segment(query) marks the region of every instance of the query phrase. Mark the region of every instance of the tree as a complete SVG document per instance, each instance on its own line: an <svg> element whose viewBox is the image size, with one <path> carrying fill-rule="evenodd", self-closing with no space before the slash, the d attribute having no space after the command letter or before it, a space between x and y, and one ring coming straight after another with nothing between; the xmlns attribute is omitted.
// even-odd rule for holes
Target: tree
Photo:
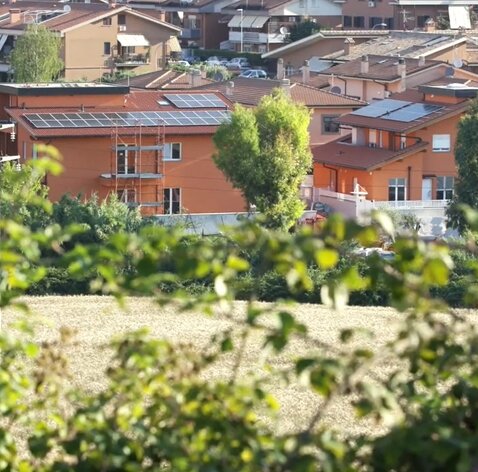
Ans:
<svg viewBox="0 0 478 472"><path fill-rule="evenodd" d="M291 27L289 39L292 42L299 40L317 33L320 31L320 25L316 22L311 20L307 20L302 22L296 23Z"/></svg>
<svg viewBox="0 0 478 472"><path fill-rule="evenodd" d="M477 131L478 127L478 100L474 100L468 112L461 120L458 126L458 131L455 148L455 159L458 171L458 178L455 185L453 198L447 210L449 225L462 231L466 229L467 223L459 206L464 204L478 210L478 135Z"/></svg>
<svg viewBox="0 0 478 472"><path fill-rule="evenodd" d="M238 106L232 114L230 122L221 125L213 138L218 152L213 157L215 162L235 188L240 189L249 205L255 205L258 211L262 213L268 226L278 228L289 229L302 214L304 206L299 197L299 187L312 165L308 129L310 118L308 110L304 106L296 105L282 90L275 90L271 96L265 96L254 110Z"/></svg>
<svg viewBox="0 0 478 472"><path fill-rule="evenodd" d="M18 83L33 83L50 82L57 78L63 69L64 64L60 57L61 43L60 37L46 28L45 26L33 24L28 26L24 34L18 37L16 44L11 56L11 64L13 69L14 81Z"/></svg>

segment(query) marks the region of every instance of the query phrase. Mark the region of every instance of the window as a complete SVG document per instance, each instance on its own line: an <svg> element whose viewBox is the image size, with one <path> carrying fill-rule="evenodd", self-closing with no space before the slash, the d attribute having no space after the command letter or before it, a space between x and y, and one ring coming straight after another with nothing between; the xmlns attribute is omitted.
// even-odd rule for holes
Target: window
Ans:
<svg viewBox="0 0 478 472"><path fill-rule="evenodd" d="M454 177L448 176L438 176L437 179L437 189L436 196L437 200L448 200L452 199L454 190Z"/></svg>
<svg viewBox="0 0 478 472"><path fill-rule="evenodd" d="M379 25L383 23L381 17L370 17L369 20L369 26L371 30L375 25Z"/></svg>
<svg viewBox="0 0 478 472"><path fill-rule="evenodd" d="M394 18L392 17L388 18L385 18L384 20L384 24L385 22L387 26L386 29L393 30L394 28Z"/></svg>
<svg viewBox="0 0 478 472"><path fill-rule="evenodd" d="M165 188L163 194L163 214L179 214L181 209L181 192L179 188Z"/></svg>
<svg viewBox="0 0 478 472"><path fill-rule="evenodd" d="M406 148L407 146L407 137L405 136L400 136L400 149L402 150Z"/></svg>
<svg viewBox="0 0 478 472"><path fill-rule="evenodd" d="M179 143L166 143L164 146L164 160L180 160L181 158L181 144Z"/></svg>
<svg viewBox="0 0 478 472"><path fill-rule="evenodd" d="M365 24L364 17L362 16L357 16L353 17L353 26L356 28L363 28Z"/></svg>
<svg viewBox="0 0 478 472"><path fill-rule="evenodd" d="M112 25L112 21L111 17L107 17L109 18L103 18L103 26L110 26Z"/></svg>
<svg viewBox="0 0 478 472"><path fill-rule="evenodd" d="M340 133L340 130L338 122L336 121L339 116L340 115L329 115L327 116L322 116L322 133L325 134L336 134Z"/></svg>
<svg viewBox="0 0 478 472"><path fill-rule="evenodd" d="M343 26L344 28L348 27L352 27L352 16L343 16Z"/></svg>
<svg viewBox="0 0 478 472"><path fill-rule="evenodd" d="M424 27L426 22L430 17L431 16L425 15L423 16L417 16L417 27Z"/></svg>
<svg viewBox="0 0 478 472"><path fill-rule="evenodd" d="M389 193L389 201L402 201L406 200L406 178L396 178L394 179L389 179L389 185L388 189Z"/></svg>
<svg viewBox="0 0 478 472"><path fill-rule="evenodd" d="M375 148L378 147L377 142L377 130L373 129L370 129L369 132L369 147Z"/></svg>
<svg viewBox="0 0 478 472"><path fill-rule="evenodd" d="M135 161L135 152L127 149L123 148L117 150L117 174L123 175L132 174L136 174Z"/></svg>
<svg viewBox="0 0 478 472"><path fill-rule="evenodd" d="M124 14L119 14L118 17L118 25L126 25L126 15Z"/></svg>
<svg viewBox="0 0 478 472"><path fill-rule="evenodd" d="M449 152L450 150L450 135L446 134L441 134L443 135L433 135L433 152Z"/></svg>
<svg viewBox="0 0 478 472"><path fill-rule="evenodd" d="M103 54L106 55L110 55L111 53L111 43L109 42L104 42L104 47Z"/></svg>
<svg viewBox="0 0 478 472"><path fill-rule="evenodd" d="M124 203L135 203L136 201L136 189L122 189L117 191L117 194L118 200Z"/></svg>
<svg viewBox="0 0 478 472"><path fill-rule="evenodd" d="M303 9L304 7L305 9L305 1L303 0L299 0L299 8Z"/></svg>
<svg viewBox="0 0 478 472"><path fill-rule="evenodd" d="M135 46L124 46L126 47L122 47L122 53L127 55L131 55L135 54L136 50L135 51Z"/></svg>

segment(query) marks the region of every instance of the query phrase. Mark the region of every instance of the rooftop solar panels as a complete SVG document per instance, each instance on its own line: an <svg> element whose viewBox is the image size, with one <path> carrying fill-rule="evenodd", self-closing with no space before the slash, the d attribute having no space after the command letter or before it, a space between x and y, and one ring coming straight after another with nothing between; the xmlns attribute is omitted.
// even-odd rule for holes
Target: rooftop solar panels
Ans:
<svg viewBox="0 0 478 472"><path fill-rule="evenodd" d="M406 122L411 122L431 114L442 109L444 107L421 103L414 103L406 101L387 99L384 100L376 101L369 105L351 113L351 115L355 115L373 118L379 118L387 120Z"/></svg>
<svg viewBox="0 0 478 472"><path fill-rule="evenodd" d="M99 113L65 113L51 114L47 113L37 114L27 114L23 116L30 122L32 126L39 129L60 128L98 128L152 126L164 125L165 126L215 126L220 124L227 120L230 112L215 110L205 111L139 112Z"/></svg>
<svg viewBox="0 0 478 472"><path fill-rule="evenodd" d="M411 102L404 101L391 99L386 99L373 102L369 105L365 107L358 109L350 114L355 115L370 117L379 117L385 114L396 110L411 104Z"/></svg>
<svg viewBox="0 0 478 472"><path fill-rule="evenodd" d="M226 108L227 106L225 102L224 102L218 97L214 94L210 93L208 94L165 94L164 97L172 103L178 108Z"/></svg>
<svg viewBox="0 0 478 472"><path fill-rule="evenodd" d="M400 121L405 122L414 121L442 109L443 107L435 105L424 104L420 103L415 103L410 105L386 115L381 118L388 120Z"/></svg>

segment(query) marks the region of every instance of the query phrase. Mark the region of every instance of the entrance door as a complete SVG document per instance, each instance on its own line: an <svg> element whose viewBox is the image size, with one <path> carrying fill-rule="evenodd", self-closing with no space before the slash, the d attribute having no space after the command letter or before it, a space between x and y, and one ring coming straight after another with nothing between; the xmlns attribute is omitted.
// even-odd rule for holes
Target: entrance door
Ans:
<svg viewBox="0 0 478 472"><path fill-rule="evenodd" d="M422 199L423 201L427 201L432 200L432 178L423 178L422 181Z"/></svg>

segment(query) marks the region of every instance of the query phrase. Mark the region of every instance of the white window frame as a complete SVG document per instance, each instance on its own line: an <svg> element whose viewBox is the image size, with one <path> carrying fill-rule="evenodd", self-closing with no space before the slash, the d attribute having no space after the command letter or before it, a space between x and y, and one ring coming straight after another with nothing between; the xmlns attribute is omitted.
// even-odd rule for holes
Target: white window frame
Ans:
<svg viewBox="0 0 478 472"><path fill-rule="evenodd" d="M136 203L136 189L132 188L126 188L124 189L119 189L117 192L118 200L126 204L131 204Z"/></svg>
<svg viewBox="0 0 478 472"><path fill-rule="evenodd" d="M433 152L450 152L451 148L451 138L450 134L434 134L432 138L432 144Z"/></svg>
<svg viewBox="0 0 478 472"><path fill-rule="evenodd" d="M391 201L406 201L407 199L407 179L405 178L394 178L388 180L388 200ZM398 197L398 191L399 187L404 189L404 194L403 192L404 198L402 199L404 200L396 198ZM394 191L395 197L394 199L390 199L390 189L392 188L396 189Z"/></svg>
<svg viewBox="0 0 478 472"><path fill-rule="evenodd" d="M406 148L407 146L407 137L405 135L401 135L400 138L400 150L402 150Z"/></svg>
<svg viewBox="0 0 478 472"><path fill-rule="evenodd" d="M455 180L453 176L437 176L437 180L436 197L437 200L443 200L448 201L453 197L454 191L454 186ZM447 192L451 192L450 198L446 198ZM439 192L443 192L442 198L439 197Z"/></svg>
<svg viewBox="0 0 478 472"><path fill-rule="evenodd" d="M174 188L164 188L163 191L163 214L167 215L180 214L181 214L182 204L182 193L181 188L176 187ZM178 211L176 212L172 210L174 210L173 205L173 192L174 190L178 190L179 194ZM167 208L166 204L166 195L167 191L169 194L169 204Z"/></svg>
<svg viewBox="0 0 478 472"><path fill-rule="evenodd" d="M182 143L175 142L173 143L164 143L163 160L166 161L178 161L182 160ZM179 158L173 158L173 146L178 146L179 148Z"/></svg>
<svg viewBox="0 0 478 472"><path fill-rule="evenodd" d="M116 151L116 167L118 175L131 175L136 174L136 154L134 150L130 150L126 147L118 147ZM119 164L120 152L124 152L125 161L124 162L124 171L120 173ZM133 172L129 172L129 159L133 159Z"/></svg>
<svg viewBox="0 0 478 472"><path fill-rule="evenodd" d="M369 147L373 148L377 148L378 146L378 131L375 129L369 129Z"/></svg>

